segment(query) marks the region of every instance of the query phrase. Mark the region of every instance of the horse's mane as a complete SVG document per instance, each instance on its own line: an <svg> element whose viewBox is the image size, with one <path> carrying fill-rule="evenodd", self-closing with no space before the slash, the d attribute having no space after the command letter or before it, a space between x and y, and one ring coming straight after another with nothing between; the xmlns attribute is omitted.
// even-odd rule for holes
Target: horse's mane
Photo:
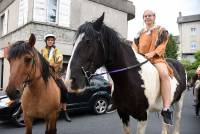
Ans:
<svg viewBox="0 0 200 134"><path fill-rule="evenodd" d="M8 60L11 59L23 56L25 54L29 54L33 53L38 55L41 65L40 71L43 79L45 82L46 84L48 81L49 76L50 78L50 67L48 61L46 61L46 59L34 48L32 48L29 44L28 46L28 42L24 41L18 41L14 43L10 48L8 54Z"/></svg>
<svg viewBox="0 0 200 134"><path fill-rule="evenodd" d="M79 27L77 31L75 37L75 39L76 41L80 34L84 33L86 38L90 40L96 40L100 37L104 43L105 47L107 47L107 51L105 56L110 58L106 59L112 64L110 59L114 58L116 53L115 50L117 49L121 49L118 47L122 46L127 48L125 49L128 49L132 51L129 51L131 54L128 55L134 54L130 47L130 43L128 43L128 41L121 37L120 34L113 29L109 27L103 23L99 31L97 31L94 27L94 23L92 22L85 22L84 24ZM133 55L132 57L134 57Z"/></svg>
<svg viewBox="0 0 200 134"><path fill-rule="evenodd" d="M98 37L100 32L101 32L102 35L105 42L108 42L108 44L116 46L120 44L121 43L128 45L126 41L120 37L119 33L117 32L113 29L104 24L102 25L101 30L99 32L95 30L94 26L93 28L93 23L91 22L85 22L84 24L79 27L77 31L75 37L75 41L81 33L84 33L86 37L92 40L97 38Z"/></svg>

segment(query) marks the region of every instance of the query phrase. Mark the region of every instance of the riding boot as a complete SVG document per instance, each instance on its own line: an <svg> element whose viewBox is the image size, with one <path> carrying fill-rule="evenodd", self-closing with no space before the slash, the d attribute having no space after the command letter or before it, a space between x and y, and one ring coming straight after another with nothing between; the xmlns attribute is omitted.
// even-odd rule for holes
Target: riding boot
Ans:
<svg viewBox="0 0 200 134"><path fill-rule="evenodd" d="M71 120L69 116L67 111L64 111L65 120L68 122L71 122Z"/></svg>
<svg viewBox="0 0 200 134"><path fill-rule="evenodd" d="M163 115L163 120L165 124L169 125L173 125L173 118L172 114L173 116L173 111L169 109L165 110L162 110L161 113L162 117Z"/></svg>
<svg viewBox="0 0 200 134"><path fill-rule="evenodd" d="M110 104L107 109L106 113L111 113L116 111L116 106L114 104Z"/></svg>

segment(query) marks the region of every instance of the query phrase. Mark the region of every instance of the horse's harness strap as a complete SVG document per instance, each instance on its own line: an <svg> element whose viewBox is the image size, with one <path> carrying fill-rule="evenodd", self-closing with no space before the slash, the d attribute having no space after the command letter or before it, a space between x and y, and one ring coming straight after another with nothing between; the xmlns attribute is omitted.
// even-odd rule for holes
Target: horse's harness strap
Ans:
<svg viewBox="0 0 200 134"><path fill-rule="evenodd" d="M23 90L26 86L30 86L33 82L34 81L40 80L39 79L43 76L41 75L40 75L37 77L33 79L32 80L30 76L32 72L33 74L37 71L36 70L36 66L35 59L35 55L31 56L33 57L31 61L31 65L32 65L30 72L28 72L26 80L23 82ZM35 72L34 73L32 71L34 68L35 66Z"/></svg>
<svg viewBox="0 0 200 134"><path fill-rule="evenodd" d="M89 83L89 82L92 77L106 74L111 74L120 72L132 69L139 67L148 62L149 60L148 59L144 61L135 65L134 65L127 67L119 69L114 70L112 71L108 71L98 74L91 74L87 71L85 71L84 67L81 67L83 73L88 83Z"/></svg>
<svg viewBox="0 0 200 134"><path fill-rule="evenodd" d="M34 81L40 80L39 79L43 76L41 75L40 75L34 79L30 79L30 76L28 74L27 79L28 80L24 81L23 88L27 87L25 86L30 86L33 82Z"/></svg>

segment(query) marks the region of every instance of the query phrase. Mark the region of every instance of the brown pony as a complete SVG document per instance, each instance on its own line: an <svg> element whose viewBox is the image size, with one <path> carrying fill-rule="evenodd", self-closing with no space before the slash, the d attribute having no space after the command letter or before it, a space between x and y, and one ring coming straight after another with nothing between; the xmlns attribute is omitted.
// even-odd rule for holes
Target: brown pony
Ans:
<svg viewBox="0 0 200 134"><path fill-rule="evenodd" d="M8 60L10 64L10 73L8 85L6 89L7 94L11 100L19 99L21 93L22 93L21 100L25 124L26 126L26 130L25 134L32 134L32 123L34 118L41 118L45 120L46 124L46 134L56 134L56 127L57 113L59 109L60 101L60 91L57 85L50 72L50 68L48 63L38 51L34 47L36 40L34 34L31 34L28 42L24 41L17 41L10 47L8 55Z"/></svg>

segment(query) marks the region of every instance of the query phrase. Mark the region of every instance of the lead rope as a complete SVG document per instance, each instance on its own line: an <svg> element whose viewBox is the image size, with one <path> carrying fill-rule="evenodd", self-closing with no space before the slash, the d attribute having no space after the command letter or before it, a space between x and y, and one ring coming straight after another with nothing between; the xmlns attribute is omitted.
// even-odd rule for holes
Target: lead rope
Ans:
<svg viewBox="0 0 200 134"><path fill-rule="evenodd" d="M87 80L88 84L89 82L92 77L106 74L111 74L120 72L128 70L141 66L149 61L150 60L145 60L145 61L138 64L123 68L111 71L107 71L99 74L89 74L89 77L88 74L90 72L86 71L85 71L84 67L81 67L82 71L84 75Z"/></svg>

